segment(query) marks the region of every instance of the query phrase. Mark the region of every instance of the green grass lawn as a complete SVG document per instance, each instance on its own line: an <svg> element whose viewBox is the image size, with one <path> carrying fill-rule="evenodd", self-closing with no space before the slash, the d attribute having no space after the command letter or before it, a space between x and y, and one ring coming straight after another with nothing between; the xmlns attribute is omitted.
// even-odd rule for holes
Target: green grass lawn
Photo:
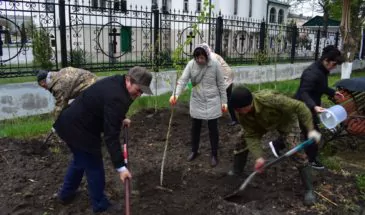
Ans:
<svg viewBox="0 0 365 215"><path fill-rule="evenodd" d="M0 138L4 137L19 138L23 139L38 136L49 132L53 122L51 115L46 114L46 115L23 117L7 120L0 121ZM168 102L171 93L167 93L159 96L144 96L136 100L132 105L127 115L130 116L138 112L139 110L147 108L164 108L169 107L169 102ZM280 92L289 96L293 96L299 84L299 79L295 80L281 81L275 83L251 84L246 86L253 91L261 89L274 89ZM329 77L329 85L332 86L340 79L340 74L337 74ZM179 102L189 102L189 91L187 91L179 97ZM352 77L365 77L365 71L360 72L356 72L352 74ZM324 96L323 98L324 106L328 106L332 103ZM99 74L105 74L104 72Z"/></svg>
<svg viewBox="0 0 365 215"><path fill-rule="evenodd" d="M0 138L7 137L21 139L25 139L38 136L45 133L49 132L51 127L52 127L53 119L50 114L44 114L42 115L32 116L26 117L22 117L6 120L0 121Z"/></svg>

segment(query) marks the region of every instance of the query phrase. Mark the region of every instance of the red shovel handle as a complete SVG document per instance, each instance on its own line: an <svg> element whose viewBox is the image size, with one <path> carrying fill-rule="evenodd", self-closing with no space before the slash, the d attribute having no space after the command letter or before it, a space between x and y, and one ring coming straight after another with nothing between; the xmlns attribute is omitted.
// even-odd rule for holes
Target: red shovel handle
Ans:
<svg viewBox="0 0 365 215"><path fill-rule="evenodd" d="M125 215L130 215L130 182L129 178L126 178L124 183L125 185ZM126 127L124 127L124 136L123 153L124 161L126 166L128 166L128 128Z"/></svg>
<svg viewBox="0 0 365 215"><path fill-rule="evenodd" d="M125 181L125 215L130 215L130 180L127 178Z"/></svg>

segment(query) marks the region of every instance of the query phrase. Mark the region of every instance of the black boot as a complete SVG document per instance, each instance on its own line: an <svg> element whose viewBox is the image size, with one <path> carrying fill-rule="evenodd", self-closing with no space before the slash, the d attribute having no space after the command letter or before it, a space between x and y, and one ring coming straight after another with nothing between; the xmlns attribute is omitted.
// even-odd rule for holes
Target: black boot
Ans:
<svg viewBox="0 0 365 215"><path fill-rule="evenodd" d="M245 151L234 155L233 168L233 170L230 170L228 173L229 176L238 176L242 175L244 167L245 167L247 160L248 152L247 150Z"/></svg>
<svg viewBox="0 0 365 215"><path fill-rule="evenodd" d="M218 160L217 156L213 156L211 157L210 166L213 167L214 167L218 165Z"/></svg>
<svg viewBox="0 0 365 215"><path fill-rule="evenodd" d="M299 172L301 177L302 182L305 188L304 205L309 206L314 205L316 201L316 200L313 189L312 174L312 170L310 166L307 166L299 168Z"/></svg>
<svg viewBox="0 0 365 215"><path fill-rule="evenodd" d="M193 152L187 157L187 161L189 162L192 161L201 154L197 153L199 152Z"/></svg>

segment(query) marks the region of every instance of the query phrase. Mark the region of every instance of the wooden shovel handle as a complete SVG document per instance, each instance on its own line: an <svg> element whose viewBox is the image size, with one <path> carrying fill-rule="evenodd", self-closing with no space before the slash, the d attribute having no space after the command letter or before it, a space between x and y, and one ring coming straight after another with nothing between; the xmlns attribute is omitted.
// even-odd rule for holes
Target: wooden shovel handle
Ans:
<svg viewBox="0 0 365 215"><path fill-rule="evenodd" d="M128 177L126 180L125 178L125 215L130 215L130 181Z"/></svg>

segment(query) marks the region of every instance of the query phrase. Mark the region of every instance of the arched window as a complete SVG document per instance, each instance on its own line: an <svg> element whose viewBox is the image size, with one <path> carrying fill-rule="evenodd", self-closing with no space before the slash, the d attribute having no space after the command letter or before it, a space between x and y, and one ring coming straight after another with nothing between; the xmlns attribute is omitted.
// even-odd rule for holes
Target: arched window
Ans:
<svg viewBox="0 0 365 215"><path fill-rule="evenodd" d="M189 3L188 0L184 0L183 8L183 12L188 12L189 9L188 6Z"/></svg>
<svg viewBox="0 0 365 215"><path fill-rule="evenodd" d="M201 4L202 3L201 0L197 0L196 3L197 3L196 12L201 12L202 9Z"/></svg>
<svg viewBox="0 0 365 215"><path fill-rule="evenodd" d="M275 8L271 8L270 11L270 17L269 22L271 23L275 23L276 21L276 9Z"/></svg>
<svg viewBox="0 0 365 215"><path fill-rule="evenodd" d="M278 15L278 23L281 24L284 22L284 13L283 9L280 9Z"/></svg>

